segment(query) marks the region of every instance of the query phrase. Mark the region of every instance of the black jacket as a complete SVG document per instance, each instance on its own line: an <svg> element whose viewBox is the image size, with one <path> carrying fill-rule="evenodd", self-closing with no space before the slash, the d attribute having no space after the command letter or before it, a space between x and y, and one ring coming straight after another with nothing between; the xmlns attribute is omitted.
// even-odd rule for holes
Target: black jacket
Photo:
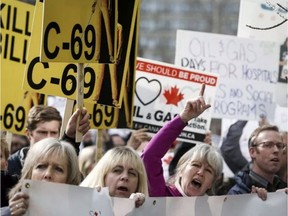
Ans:
<svg viewBox="0 0 288 216"><path fill-rule="evenodd" d="M235 177L236 184L230 189L228 193L229 195L238 194L244 194L251 193L251 189L252 185L256 186L257 187L264 188L269 192L274 192L279 189L282 189L287 187L287 183L283 182L276 174L274 178L273 184L268 183L266 185L252 177L254 175L250 172L252 172L247 165L244 169L237 173Z"/></svg>
<svg viewBox="0 0 288 216"><path fill-rule="evenodd" d="M8 206L9 204L8 194L11 188L13 188L17 183L19 179L17 175L11 175L6 171L1 170L1 207Z"/></svg>

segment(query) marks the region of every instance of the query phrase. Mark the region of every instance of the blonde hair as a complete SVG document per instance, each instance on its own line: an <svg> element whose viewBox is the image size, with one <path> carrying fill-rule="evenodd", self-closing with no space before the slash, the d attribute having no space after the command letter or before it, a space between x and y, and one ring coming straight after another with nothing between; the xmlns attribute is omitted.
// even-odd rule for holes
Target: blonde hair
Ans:
<svg viewBox="0 0 288 216"><path fill-rule="evenodd" d="M81 175L78 164L78 159L75 150L72 145L64 141L61 141L56 138L45 138L34 144L29 150L23 166L22 171L21 177L18 184L11 190L9 194L9 198L10 198L21 189L21 185L24 179L31 179L32 175L33 167L41 160L49 158L52 155L57 155L67 160L68 168L68 174L66 184L78 185L81 180Z"/></svg>
<svg viewBox="0 0 288 216"><path fill-rule="evenodd" d="M223 168L223 160L222 156L218 150L213 146L206 144L197 144L196 146L192 148L183 155L180 159L178 163L176 168L176 172L174 180L175 182L180 180L182 172L186 167L189 164L193 161L204 161L208 163L212 168L214 172L214 180L211 193L212 191L213 193L214 187L217 179L221 176Z"/></svg>
<svg viewBox="0 0 288 216"><path fill-rule="evenodd" d="M82 172L83 177L86 177L91 171L92 170L91 167L93 168L96 163L96 146L94 145L90 146L88 146L82 149L79 154L78 158L78 162L80 170L81 174Z"/></svg>
<svg viewBox="0 0 288 216"><path fill-rule="evenodd" d="M138 173L138 186L135 192L144 193L142 194L148 195L147 177L145 168L143 162L137 152L133 149L127 146L119 146L111 149L106 152L93 169L80 185L81 186L90 187L94 188L97 186L105 187L105 177L109 171L110 171L116 166L124 162L130 164Z"/></svg>

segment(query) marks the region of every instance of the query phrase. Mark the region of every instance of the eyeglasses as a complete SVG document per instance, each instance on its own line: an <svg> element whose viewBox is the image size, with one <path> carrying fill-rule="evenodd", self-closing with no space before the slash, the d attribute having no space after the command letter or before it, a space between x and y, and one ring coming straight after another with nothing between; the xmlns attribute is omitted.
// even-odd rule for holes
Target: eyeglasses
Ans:
<svg viewBox="0 0 288 216"><path fill-rule="evenodd" d="M274 148L275 144L279 150L282 150L286 148L286 145L285 144L280 142L276 143L275 143L271 141L266 141L268 142L263 142L256 144L252 145L253 147L262 146L263 148L270 149Z"/></svg>

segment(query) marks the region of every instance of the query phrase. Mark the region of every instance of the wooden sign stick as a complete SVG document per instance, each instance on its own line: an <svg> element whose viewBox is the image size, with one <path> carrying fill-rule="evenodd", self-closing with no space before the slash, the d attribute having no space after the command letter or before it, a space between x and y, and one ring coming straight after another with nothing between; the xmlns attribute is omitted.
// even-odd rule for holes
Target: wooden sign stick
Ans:
<svg viewBox="0 0 288 216"><path fill-rule="evenodd" d="M98 162L99 162L100 158L101 159L103 155L103 143L102 141L103 131L102 129L98 129L97 139L96 144L96 153L95 158L96 156L95 161Z"/></svg>
<svg viewBox="0 0 288 216"><path fill-rule="evenodd" d="M71 116L73 112L74 102L75 100L70 99L66 98L64 113L63 119L62 121L62 125L60 133L60 137L63 137L65 131L68 123L69 119Z"/></svg>
<svg viewBox="0 0 288 216"><path fill-rule="evenodd" d="M84 105L84 99L83 101L84 95L84 63L78 63L77 70L77 96L76 94L77 108L79 108L81 111ZM81 114L80 114L77 120L76 131L76 142L81 142L82 140L83 134L78 131L80 119L81 119Z"/></svg>

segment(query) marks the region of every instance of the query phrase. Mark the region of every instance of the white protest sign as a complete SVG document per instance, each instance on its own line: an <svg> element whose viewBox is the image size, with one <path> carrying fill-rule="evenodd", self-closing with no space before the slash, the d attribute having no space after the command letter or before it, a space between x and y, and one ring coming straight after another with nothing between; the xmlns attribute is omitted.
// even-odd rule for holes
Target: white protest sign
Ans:
<svg viewBox="0 0 288 216"><path fill-rule="evenodd" d="M186 70L183 68L177 67L174 65L142 58L137 58L136 71L136 82L134 104L133 129L148 128L149 132L155 134L165 123L169 121L183 110L186 102L188 100L198 96L201 88L202 83L206 83L206 87L204 96L207 103L213 105L214 101L216 87L218 78L217 74L204 73L197 70ZM205 132L209 129L211 120L211 109L208 109L198 117L190 121L179 136L178 140L197 143L197 141L202 141L205 136Z"/></svg>
<svg viewBox="0 0 288 216"><path fill-rule="evenodd" d="M107 188L102 188L100 192L93 188L88 188L79 186L64 184L52 183L40 181L25 180L22 190L29 194L29 207L26 215L31 216L47 216L57 216L62 215L77 216L81 215L94 216L141 216L145 215L154 216L163 216L230 216L233 211L233 216L267 216L274 215L281 216L287 215L287 194L283 192L268 193L268 197L266 201L262 201L256 194L249 194L222 196L212 196L182 197L161 197L163 198L146 197L144 204L138 208L135 208L135 200L125 198L109 197Z"/></svg>
<svg viewBox="0 0 288 216"><path fill-rule="evenodd" d="M288 67L288 21L287 23L288 15L288 0L241 0L239 14L238 30L237 35L240 37L251 38L263 41L264 40L277 42L280 49L279 53L277 54L279 63L278 68L278 83L276 86L276 102L281 106L288 107L288 93L287 89Z"/></svg>
<svg viewBox="0 0 288 216"><path fill-rule="evenodd" d="M272 193L268 193L268 199L265 201L261 200L256 194L231 195L227 196L209 196L187 197L146 198L145 203L139 208L135 208L131 213L126 216L133 216L151 215L164 216L232 216L269 216L273 215L282 216L287 216L287 195L283 192L276 192ZM117 198L113 199L117 201Z"/></svg>
<svg viewBox="0 0 288 216"><path fill-rule="evenodd" d="M287 194L284 192L270 192L267 196L267 200L265 201L261 200L256 194L251 194L233 195L227 196L223 205L222 210L221 216L231 216L232 211L234 216L270 216L268 215L287 216Z"/></svg>
<svg viewBox="0 0 288 216"><path fill-rule="evenodd" d="M239 37L252 38L259 40L272 41L277 42L281 41L285 41L288 34L288 24L287 20L288 16L288 4L287 0L241 0L240 3L239 17L238 26L238 30L237 34Z"/></svg>
<svg viewBox="0 0 288 216"><path fill-rule="evenodd" d="M288 129L288 114L287 107L278 106L276 107L275 116L275 121L280 130L285 131L287 131Z"/></svg>
<svg viewBox="0 0 288 216"><path fill-rule="evenodd" d="M207 72L219 74L219 82L216 94L212 117L217 118L233 118L245 120L257 120L261 114L268 116L269 119L273 119L275 106L275 94L274 89L278 74L278 60L279 46L274 42L270 42L258 41L250 39L244 39L233 36L179 30L177 31L175 64L188 69L196 69Z"/></svg>
<svg viewBox="0 0 288 216"><path fill-rule="evenodd" d="M62 215L77 216L82 215L101 216L114 216L111 197L110 198L108 188L102 188L99 193L96 189L90 188L77 186L73 185L56 183L41 181L25 180L22 186L22 191L29 194L29 206L28 210L27 215L32 216L57 216Z"/></svg>

